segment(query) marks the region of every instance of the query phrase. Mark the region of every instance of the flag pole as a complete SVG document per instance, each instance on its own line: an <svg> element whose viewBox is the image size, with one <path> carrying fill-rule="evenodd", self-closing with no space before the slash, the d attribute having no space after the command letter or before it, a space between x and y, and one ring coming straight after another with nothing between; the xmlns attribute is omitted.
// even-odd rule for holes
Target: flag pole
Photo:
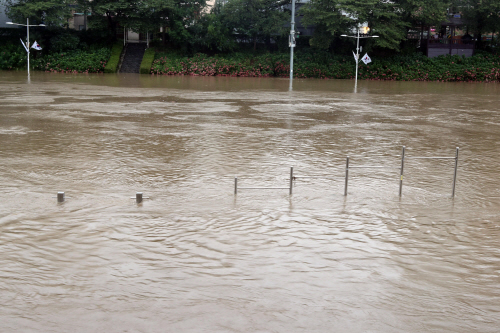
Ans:
<svg viewBox="0 0 500 333"><path fill-rule="evenodd" d="M355 56L356 67L355 82L354 93L357 93L357 83L358 75L359 55L359 50L360 52L359 42L360 38L376 38L380 37L376 35L370 36L364 36L362 37L360 36L359 25L357 27L357 35L355 36L350 36L343 34L342 33L341 37L357 38L356 47L356 53L354 56L354 50L353 52L354 58Z"/></svg>
<svg viewBox="0 0 500 333"><path fill-rule="evenodd" d="M28 83L30 80L30 50L29 33L29 18L27 18L27 63L28 79Z"/></svg>
<svg viewBox="0 0 500 333"><path fill-rule="evenodd" d="M295 15L295 0L292 0L292 6L291 21L290 42L290 82L289 91L292 91L293 87L293 59L295 43L295 19L294 21Z"/></svg>
<svg viewBox="0 0 500 333"><path fill-rule="evenodd" d="M357 32L357 39L356 56L356 69L355 84L354 93L357 93L357 84L358 74L359 56L359 38L360 40L359 33L359 27L358 25Z"/></svg>
<svg viewBox="0 0 500 333"><path fill-rule="evenodd" d="M18 23L11 22L7 22L5 23L11 25L26 26L27 28L27 35L26 46L24 43L21 38L21 41L27 52L27 63L28 79L28 83L30 83L30 54L29 30L30 24L29 26L29 18L27 18L27 23L26 25ZM32 26L38 26L45 27L45 24L40 24L36 25L30 25Z"/></svg>

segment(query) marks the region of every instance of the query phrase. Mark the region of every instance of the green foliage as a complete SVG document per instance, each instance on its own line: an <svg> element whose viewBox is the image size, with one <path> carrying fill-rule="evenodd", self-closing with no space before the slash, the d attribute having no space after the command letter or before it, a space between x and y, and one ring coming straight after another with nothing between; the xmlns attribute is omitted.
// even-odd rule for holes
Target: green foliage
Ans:
<svg viewBox="0 0 500 333"><path fill-rule="evenodd" d="M462 16L467 25L469 32L474 34L479 41L478 46L481 47L481 35L487 32L500 32L500 0L452 0L452 9L454 13L461 13Z"/></svg>
<svg viewBox="0 0 500 333"><path fill-rule="evenodd" d="M316 25L315 34L311 41L311 45L317 48L327 49L335 37L341 34L353 34L359 24L367 23L372 33L381 37L369 42L379 47L398 50L401 40L406 39L406 29L410 26L409 22L405 21L403 15L404 11L398 1L372 0L366 0L362 1L354 0L312 0L304 5L301 11L304 15L303 22L307 25Z"/></svg>
<svg viewBox="0 0 500 333"><path fill-rule="evenodd" d="M216 56L214 57L209 57L204 54L198 54L191 58L170 54L161 53L156 55L155 59L151 68L151 73L156 74L160 74L175 75L175 74L200 76L256 76L263 77L274 76L274 66L275 56L270 54L258 56L250 56L238 53L235 53L228 57L224 58Z"/></svg>
<svg viewBox="0 0 500 333"><path fill-rule="evenodd" d="M50 39L51 47L51 51L59 53L74 50L78 48L80 41L79 37L67 31L65 31L55 36Z"/></svg>
<svg viewBox="0 0 500 333"><path fill-rule="evenodd" d="M108 47L93 51L84 51L78 50L65 53L56 53L47 55L32 61L32 65L35 70L54 72L77 73L99 73L103 72L111 53Z"/></svg>
<svg viewBox="0 0 500 333"><path fill-rule="evenodd" d="M234 31L225 21L225 16L222 14L223 6L220 2L217 2L212 9L211 12L201 17L197 25L194 26L193 32L194 42L198 45L208 50L222 52L232 51L236 49L237 45L234 35Z"/></svg>
<svg viewBox="0 0 500 333"><path fill-rule="evenodd" d="M0 70L22 69L22 68L26 69L27 63L27 54L25 50L22 46L20 42L18 42L18 45L14 44L5 45L0 52Z"/></svg>
<svg viewBox="0 0 500 333"><path fill-rule="evenodd" d="M145 51L140 67L140 74L150 74L152 65L155 58L155 52L154 48L149 48Z"/></svg>
<svg viewBox="0 0 500 333"><path fill-rule="evenodd" d="M192 35L192 28L200 17L201 12L205 6L205 0L145 0L141 1L119 0L78 0L81 8L86 8L93 13L90 22L91 27L107 28L110 32L115 32L118 24L123 27L129 28L136 32L144 32L153 30L162 27L166 28L166 34L169 41L177 45L183 44L191 39Z"/></svg>
<svg viewBox="0 0 500 333"><path fill-rule="evenodd" d="M59 26L67 23L67 19L71 17L71 9L70 5L74 3L74 1L68 0L3 0L6 6L6 14L15 22L24 24L27 18L30 18L30 24L36 24L43 23L48 26Z"/></svg>
<svg viewBox="0 0 500 333"><path fill-rule="evenodd" d="M104 69L105 74L106 73L116 73L117 71L122 52L123 52L123 43L115 43L112 48L111 50L109 59Z"/></svg>
<svg viewBox="0 0 500 333"><path fill-rule="evenodd" d="M430 59L422 55L417 54L405 56L401 55L387 58L375 58L372 63L365 65L360 61L358 78L372 80L413 81L473 81L500 82L500 56L484 53L480 53L472 57L467 58L456 56L443 56ZM264 76L289 77L289 55L284 53L280 54L265 54L258 56L237 53L227 57L210 57L203 54L190 58L168 53L157 54L150 71L155 74L174 75L229 76ZM352 56L345 57L325 52L298 52L294 60L294 77L301 78L346 79L353 79L355 75L355 63Z"/></svg>
<svg viewBox="0 0 500 333"><path fill-rule="evenodd" d="M287 0L231 0L221 7L219 11L218 18L222 27L229 27L230 37L226 34L225 38L236 38L240 40L247 40L251 41L256 45L257 41L265 41L270 39L274 35L283 35L287 30L286 24L290 17L290 13L283 10L284 5L291 2ZM222 29L213 22L211 34L216 33Z"/></svg>

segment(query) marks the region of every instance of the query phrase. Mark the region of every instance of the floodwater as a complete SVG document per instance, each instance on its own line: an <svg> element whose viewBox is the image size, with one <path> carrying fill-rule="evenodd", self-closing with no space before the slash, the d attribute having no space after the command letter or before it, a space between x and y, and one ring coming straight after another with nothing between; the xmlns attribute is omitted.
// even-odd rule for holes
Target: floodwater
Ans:
<svg viewBox="0 0 500 333"><path fill-rule="evenodd" d="M467 83L359 82L357 95L353 93L353 81L321 80L295 80L293 92L289 92L287 79L195 77L161 77L133 75L72 75L33 73L29 85L24 72L0 72L0 332L490 332L500 331L500 88L499 84ZM451 199L454 159L410 159L414 157L455 157L456 147L460 147L455 199ZM289 187L290 166L296 176L320 176L324 178L296 178L291 197L287 189L252 190L241 187ZM370 169L350 168L348 195L344 196L346 156L350 156L350 166L384 166ZM402 146L406 146L402 198L398 196ZM150 198L138 205L132 198L139 192ZM65 191L66 202L57 204L56 192ZM234 176L240 188L234 196Z"/></svg>

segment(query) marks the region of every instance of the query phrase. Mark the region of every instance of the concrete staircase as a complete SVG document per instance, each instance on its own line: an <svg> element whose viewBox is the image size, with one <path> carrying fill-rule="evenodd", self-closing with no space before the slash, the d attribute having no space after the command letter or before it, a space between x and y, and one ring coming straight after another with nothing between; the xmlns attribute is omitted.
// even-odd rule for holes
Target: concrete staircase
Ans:
<svg viewBox="0 0 500 333"><path fill-rule="evenodd" d="M123 60L119 72L122 73L139 73L140 66L146 47L146 43L127 43L125 50Z"/></svg>

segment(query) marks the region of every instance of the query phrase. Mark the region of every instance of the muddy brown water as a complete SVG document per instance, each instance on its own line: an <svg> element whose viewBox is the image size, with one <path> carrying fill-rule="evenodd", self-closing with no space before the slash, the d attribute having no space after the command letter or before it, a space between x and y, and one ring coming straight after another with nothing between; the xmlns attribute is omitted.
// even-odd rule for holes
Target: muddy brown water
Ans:
<svg viewBox="0 0 500 333"><path fill-rule="evenodd" d="M28 85L25 72L0 72L0 332L499 332L500 318L500 85L477 83L360 82L355 95L352 81L320 80L295 80L293 93L288 91L288 80L256 78L157 77L133 75L70 75L34 73ZM401 146L406 146L406 156L455 156L455 146L460 148L455 200L450 199L454 160L406 160L402 199L398 195ZM297 176L324 175L328 178L296 179L292 197L287 190L240 190L236 197L233 193L235 175L241 186L287 187L290 166ZM346 155L352 166L377 165L387 169L350 169L348 196L343 196ZM138 205L132 198L138 190L150 198ZM66 202L58 204L55 197L58 191L66 192Z"/></svg>

